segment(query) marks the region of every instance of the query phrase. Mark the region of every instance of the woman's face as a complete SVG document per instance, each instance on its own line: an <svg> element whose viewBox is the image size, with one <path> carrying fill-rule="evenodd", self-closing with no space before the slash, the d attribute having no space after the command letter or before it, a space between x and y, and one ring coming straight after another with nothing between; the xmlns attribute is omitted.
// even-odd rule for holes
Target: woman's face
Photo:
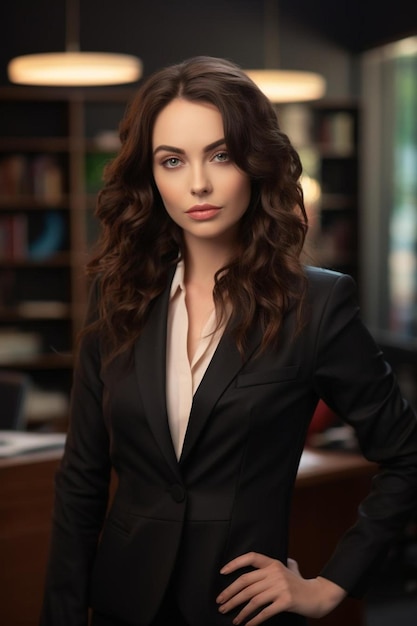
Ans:
<svg viewBox="0 0 417 626"><path fill-rule="evenodd" d="M218 109L209 103L199 103L177 98L170 102L157 116L153 131L153 169L154 179L167 211L170 216L183 231L186 242L194 238L214 239L232 243L236 240L239 222L248 207L251 193L250 178L230 159L225 141L222 117Z"/></svg>

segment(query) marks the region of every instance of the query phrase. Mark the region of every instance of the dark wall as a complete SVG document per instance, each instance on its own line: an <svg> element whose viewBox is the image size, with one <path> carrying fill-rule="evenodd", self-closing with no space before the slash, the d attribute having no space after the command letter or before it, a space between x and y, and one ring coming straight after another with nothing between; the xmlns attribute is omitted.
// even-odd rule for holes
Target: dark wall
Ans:
<svg viewBox="0 0 417 626"><path fill-rule="evenodd" d="M410 36L417 34L417 4L416 0L357 0L278 0L283 17L293 16L317 30L325 37L353 53L358 53Z"/></svg>

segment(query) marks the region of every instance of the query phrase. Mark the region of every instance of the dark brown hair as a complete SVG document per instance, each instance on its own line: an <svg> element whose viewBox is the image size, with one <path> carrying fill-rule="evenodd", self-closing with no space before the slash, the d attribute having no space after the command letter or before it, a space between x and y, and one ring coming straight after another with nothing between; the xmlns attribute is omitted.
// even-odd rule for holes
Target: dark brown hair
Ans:
<svg viewBox="0 0 417 626"><path fill-rule="evenodd" d="M103 227L94 255L87 267L89 276L99 276L100 295L98 317L91 327L106 334L111 357L132 345L141 332L153 301L166 287L169 270L183 253L181 230L167 214L153 179L152 166L152 134L156 118L162 109L175 98L211 103L217 107L222 116L227 149L234 163L250 177L252 189L250 206L241 220L240 233L240 250L227 266L218 271L215 278L214 299L220 320L224 314L226 300L233 306L229 326L239 349L243 353L246 335L255 322L261 323L263 330L263 347L277 342L283 318L289 308L296 307L300 314L305 286L304 275L300 259L307 228L307 220L300 183L302 169L299 157L285 133L280 130L275 111L267 98L237 65L227 60L200 56L158 71L146 80L131 103L120 125L121 148L118 154L105 170L104 187L99 193L96 214Z"/></svg>

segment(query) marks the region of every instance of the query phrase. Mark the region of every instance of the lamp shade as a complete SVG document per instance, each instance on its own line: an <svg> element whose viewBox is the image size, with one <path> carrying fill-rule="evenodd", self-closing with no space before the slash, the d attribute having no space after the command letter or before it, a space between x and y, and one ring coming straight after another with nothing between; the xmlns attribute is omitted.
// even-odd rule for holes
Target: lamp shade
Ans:
<svg viewBox="0 0 417 626"><path fill-rule="evenodd" d="M326 89L326 80L320 75L312 72L308 72L291 70L282 70L267 69L263 70L245 70L246 74L251 78L269 99L272 103L293 103L320 99L324 96Z"/></svg>
<svg viewBox="0 0 417 626"><path fill-rule="evenodd" d="M138 80L142 74L142 63L140 59L134 56L122 54L86 52L50 52L48 53L23 55L12 59L8 65L8 75L11 82L30 85L55 86L93 86L129 83Z"/></svg>

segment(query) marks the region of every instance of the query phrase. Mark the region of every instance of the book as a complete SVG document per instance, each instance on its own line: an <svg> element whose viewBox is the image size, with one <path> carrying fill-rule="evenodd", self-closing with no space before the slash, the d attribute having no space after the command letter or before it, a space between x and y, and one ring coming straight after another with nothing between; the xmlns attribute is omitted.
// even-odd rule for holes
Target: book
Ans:
<svg viewBox="0 0 417 626"><path fill-rule="evenodd" d="M12 154L2 158L0 161L0 195L9 196L16 196L28 193L29 178L28 175L28 162L26 156L21 154Z"/></svg>
<svg viewBox="0 0 417 626"><path fill-rule="evenodd" d="M10 214L0 216L0 259L5 260L22 260L27 257L28 243L28 223L26 214L19 213L14 215Z"/></svg>

